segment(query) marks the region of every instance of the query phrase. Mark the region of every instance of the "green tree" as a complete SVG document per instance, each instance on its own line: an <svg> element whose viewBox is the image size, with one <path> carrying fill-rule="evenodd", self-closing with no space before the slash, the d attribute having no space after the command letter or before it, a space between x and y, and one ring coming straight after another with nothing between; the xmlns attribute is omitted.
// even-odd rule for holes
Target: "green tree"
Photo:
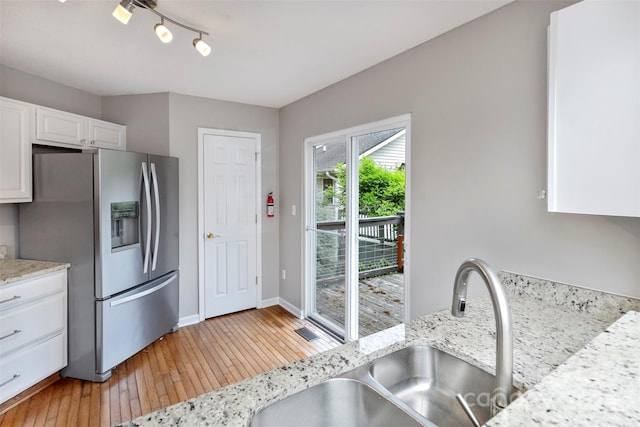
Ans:
<svg viewBox="0 0 640 427"><path fill-rule="evenodd" d="M360 160L359 169L359 211L369 217L397 215L398 211L404 211L405 193L405 171L403 167L395 170L390 170L376 165L372 159L366 157ZM336 179L336 183L325 191L324 205L337 204L344 215L346 196L345 192L346 186L346 165L340 162L334 169L334 175Z"/></svg>

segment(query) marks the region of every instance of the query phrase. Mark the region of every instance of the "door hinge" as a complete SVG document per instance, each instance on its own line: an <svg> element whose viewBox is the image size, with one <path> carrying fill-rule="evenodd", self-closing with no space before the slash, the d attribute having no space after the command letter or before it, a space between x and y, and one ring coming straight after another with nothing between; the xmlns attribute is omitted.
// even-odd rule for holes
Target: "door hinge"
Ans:
<svg viewBox="0 0 640 427"><path fill-rule="evenodd" d="M257 152L255 152L255 161L257 162L258 161L258 157L259 153Z"/></svg>
<svg viewBox="0 0 640 427"><path fill-rule="evenodd" d="M258 285L258 276L256 276L256 285Z"/></svg>
<svg viewBox="0 0 640 427"><path fill-rule="evenodd" d="M257 225L258 221L258 216L256 213L255 218L255 222Z"/></svg>

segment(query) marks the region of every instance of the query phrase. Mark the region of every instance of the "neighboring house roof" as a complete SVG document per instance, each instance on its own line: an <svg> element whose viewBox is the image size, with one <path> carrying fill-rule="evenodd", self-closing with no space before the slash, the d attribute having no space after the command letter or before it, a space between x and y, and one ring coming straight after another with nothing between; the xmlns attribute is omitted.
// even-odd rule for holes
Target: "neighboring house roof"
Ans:
<svg viewBox="0 0 640 427"><path fill-rule="evenodd" d="M345 162L346 156L346 146L342 143L332 143L316 147L316 165L318 173L333 171L336 164ZM358 146L359 156L368 155L392 141L398 136L405 134L405 128L403 127L368 134L357 137L359 142Z"/></svg>
<svg viewBox="0 0 640 427"><path fill-rule="evenodd" d="M396 134L364 153L360 155L360 159L366 157L372 160L378 166L390 170L394 170L404 165L406 161L405 155L406 139L406 130L403 130Z"/></svg>

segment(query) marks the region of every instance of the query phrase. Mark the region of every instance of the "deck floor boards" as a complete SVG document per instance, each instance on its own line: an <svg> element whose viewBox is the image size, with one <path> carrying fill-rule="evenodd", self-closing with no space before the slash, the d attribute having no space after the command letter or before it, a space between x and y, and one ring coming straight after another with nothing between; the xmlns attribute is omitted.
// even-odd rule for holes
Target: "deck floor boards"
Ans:
<svg viewBox="0 0 640 427"><path fill-rule="evenodd" d="M359 280L359 333L361 337L372 334L404 322L404 274L390 274L386 275ZM317 291L317 312L339 325L344 325L344 309L345 293L343 281L336 281L327 284L319 285Z"/></svg>

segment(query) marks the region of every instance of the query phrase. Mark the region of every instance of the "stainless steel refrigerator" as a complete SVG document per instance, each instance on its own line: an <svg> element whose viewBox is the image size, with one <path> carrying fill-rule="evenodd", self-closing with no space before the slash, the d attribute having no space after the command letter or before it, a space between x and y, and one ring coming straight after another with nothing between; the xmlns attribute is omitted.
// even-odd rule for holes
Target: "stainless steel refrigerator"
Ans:
<svg viewBox="0 0 640 427"><path fill-rule="evenodd" d="M33 202L20 205L20 258L70 262L68 314L68 366L61 371L62 376L101 382L110 377L112 368L177 326L179 277L178 270L178 158L129 152L99 149L90 152L34 154L33 159Z"/></svg>

